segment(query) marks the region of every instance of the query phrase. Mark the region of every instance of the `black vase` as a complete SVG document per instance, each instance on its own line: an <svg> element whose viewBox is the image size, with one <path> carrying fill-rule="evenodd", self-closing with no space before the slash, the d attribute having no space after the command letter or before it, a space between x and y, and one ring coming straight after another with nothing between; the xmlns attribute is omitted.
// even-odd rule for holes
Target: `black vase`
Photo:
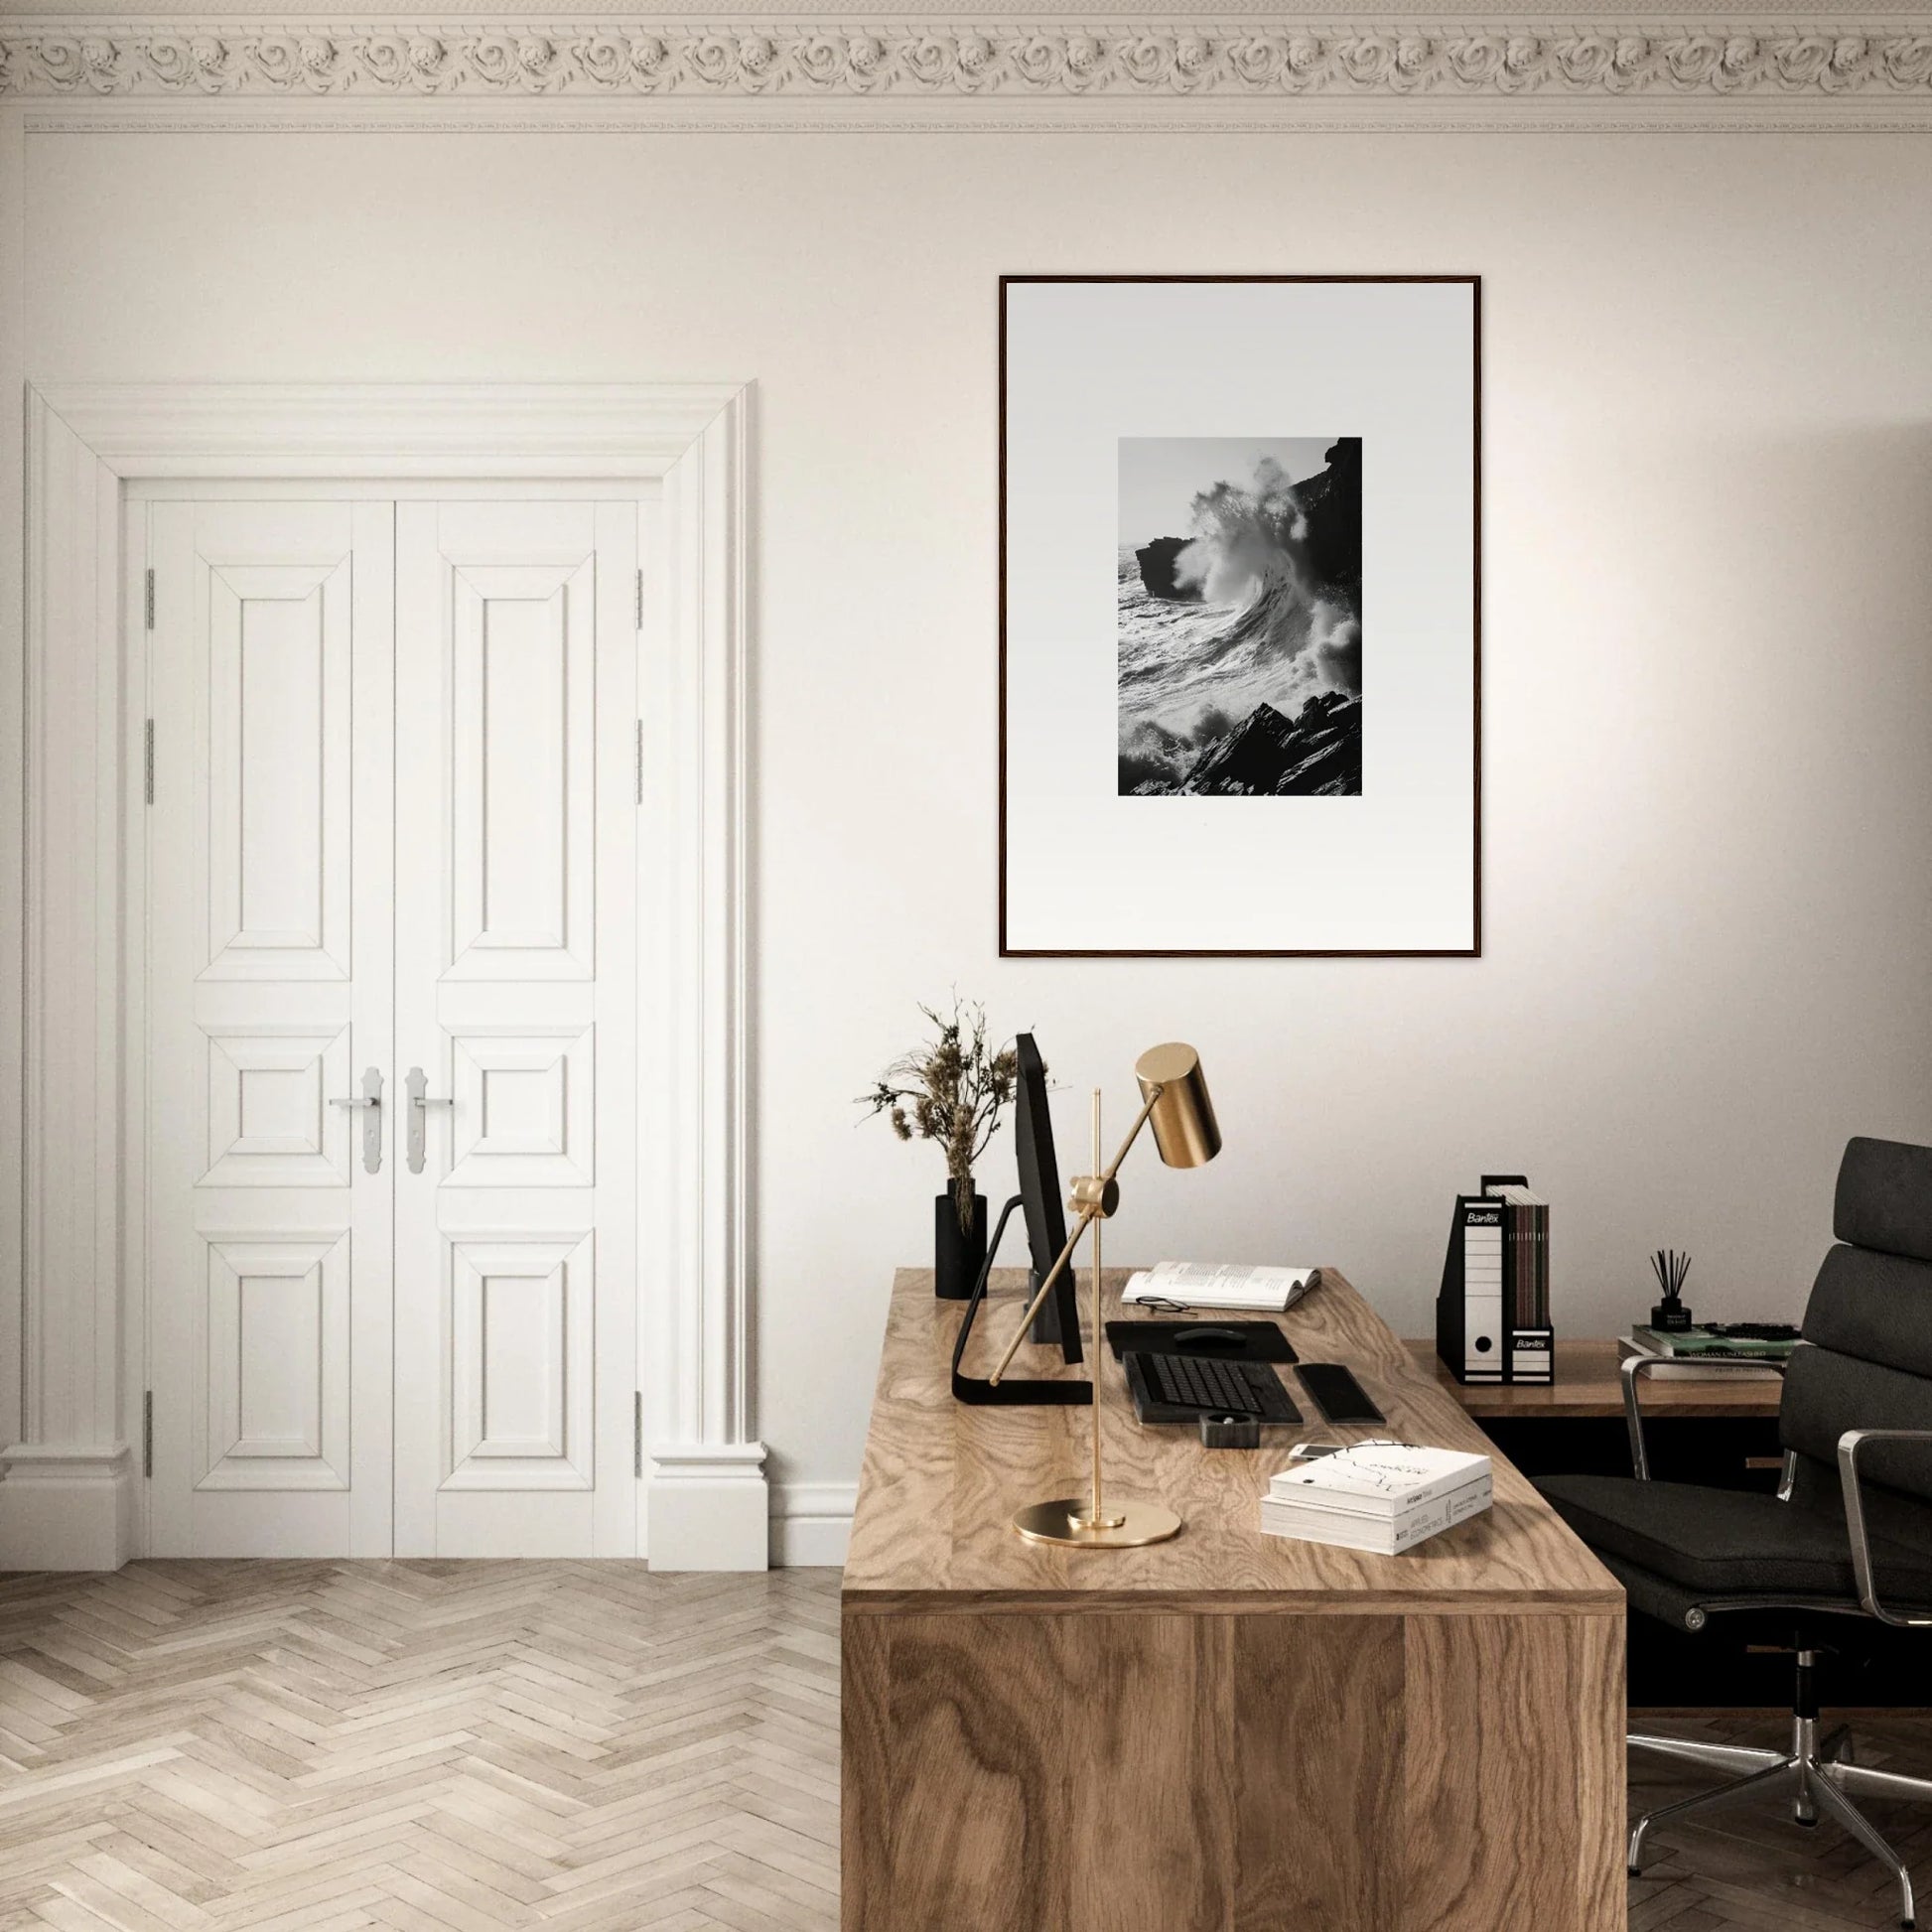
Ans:
<svg viewBox="0 0 1932 1932"><path fill-rule="evenodd" d="M935 1199L935 1295L938 1299L968 1300L986 1258L988 1239L988 1207L985 1195L973 1191L970 1231L962 1230L955 1194L950 1186Z"/></svg>

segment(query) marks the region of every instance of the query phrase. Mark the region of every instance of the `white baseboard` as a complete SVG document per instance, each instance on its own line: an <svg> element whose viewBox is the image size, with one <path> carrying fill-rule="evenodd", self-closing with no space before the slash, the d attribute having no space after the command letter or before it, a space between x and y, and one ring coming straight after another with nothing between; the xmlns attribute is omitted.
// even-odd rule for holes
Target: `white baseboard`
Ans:
<svg viewBox="0 0 1932 1932"><path fill-rule="evenodd" d="M770 1528L771 1563L776 1567L842 1567L845 1561L856 1501L857 1483L794 1483L773 1486Z"/></svg>
<svg viewBox="0 0 1932 1932"><path fill-rule="evenodd" d="M647 1494L648 1560L653 1571L763 1571L769 1564L769 1493L763 1470L764 1446L755 1443L729 1446L662 1445L651 1448L652 1468Z"/></svg>
<svg viewBox="0 0 1932 1932"><path fill-rule="evenodd" d="M736 1450L663 1449L655 1453L649 1500L649 1561L656 1570L755 1570L768 1567L840 1567L844 1563L856 1501L857 1483L766 1483L761 1445ZM0 1480L0 1571L91 1571L118 1569L132 1555L135 1495L133 1456L125 1446L99 1450L21 1446L4 1452L5 1475Z"/></svg>
<svg viewBox="0 0 1932 1932"><path fill-rule="evenodd" d="M128 1446L88 1447L17 1445L0 1453L0 1571L114 1571L132 1555L135 1508L134 1461Z"/></svg>

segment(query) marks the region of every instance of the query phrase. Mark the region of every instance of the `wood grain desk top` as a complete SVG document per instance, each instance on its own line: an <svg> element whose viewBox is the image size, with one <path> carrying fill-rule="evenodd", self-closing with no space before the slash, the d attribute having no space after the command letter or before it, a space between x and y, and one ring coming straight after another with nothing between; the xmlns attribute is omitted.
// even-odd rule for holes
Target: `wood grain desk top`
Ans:
<svg viewBox="0 0 1932 1932"><path fill-rule="evenodd" d="M1458 1385L1437 1356L1434 1340L1411 1339L1406 1344L1421 1365L1469 1415L1479 1418L1621 1418L1624 1413L1618 1346L1614 1339L1559 1340L1555 1346L1555 1383L1547 1387ZM1717 1418L1772 1418L1778 1413L1780 1382L1733 1375L1724 1379L1684 1380L1652 1374L1644 1379L1640 1392L1644 1417Z"/></svg>
<svg viewBox="0 0 1932 1932"><path fill-rule="evenodd" d="M1301 1360L1346 1362L1389 1419L1386 1428L1336 1429L1319 1423L1291 1371L1286 1380L1310 1424L1266 1432L1261 1450L1207 1450L1190 1429L1140 1425L1119 1365L1106 1350L1101 1402L1106 1480L1119 1492L1164 1501L1183 1518L1184 1530L1171 1542L1132 1552L1062 1549L1027 1543L1008 1526L1012 1512L1031 1501L1084 1492L1090 1412L1084 1407L1001 1408L958 1405L950 1392L950 1355L964 1304L935 1301L928 1270L900 1270L896 1277L844 1581L845 1610L1243 1609L1350 1612L1622 1611L1622 1589L1345 1279L1325 1268L1321 1286L1280 1319ZM1262 1535L1257 1501L1299 1440L1358 1440L1373 1434L1491 1454L1495 1466L1492 1509L1396 1558ZM964 1366L988 1374L1023 1311L1024 1270L997 1270ZM1016 1358L1016 1374L1086 1376L1059 1363L1057 1351L1029 1347ZM1106 1271L1104 1318L1142 1315L1118 1305L1127 1270Z"/></svg>

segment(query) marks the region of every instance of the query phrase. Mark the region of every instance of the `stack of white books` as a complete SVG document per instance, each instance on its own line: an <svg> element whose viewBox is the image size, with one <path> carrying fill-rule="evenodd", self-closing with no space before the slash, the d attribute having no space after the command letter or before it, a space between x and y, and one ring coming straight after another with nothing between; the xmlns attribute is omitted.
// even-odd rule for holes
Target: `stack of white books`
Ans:
<svg viewBox="0 0 1932 1932"><path fill-rule="evenodd" d="M1325 1456L1298 1461L1275 1475L1259 1506L1264 1533L1389 1555L1398 1554L1490 1507L1492 1492L1492 1467L1487 1455L1390 1443L1364 1443Z"/></svg>
<svg viewBox="0 0 1932 1932"><path fill-rule="evenodd" d="M1125 1304L1167 1303L1189 1308L1210 1308L1281 1313L1294 1305L1313 1284L1317 1270L1260 1265L1249 1266L1162 1262L1153 1269L1132 1274L1122 1296Z"/></svg>

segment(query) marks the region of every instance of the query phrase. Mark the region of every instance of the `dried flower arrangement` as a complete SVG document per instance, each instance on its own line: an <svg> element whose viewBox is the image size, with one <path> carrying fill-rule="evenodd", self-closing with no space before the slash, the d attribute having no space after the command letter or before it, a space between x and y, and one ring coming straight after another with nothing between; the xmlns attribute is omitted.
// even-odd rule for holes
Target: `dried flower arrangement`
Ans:
<svg viewBox="0 0 1932 1932"><path fill-rule="evenodd" d="M974 1214L974 1166L998 1131L1002 1111L1015 1097L1018 1058L1012 1045L990 1050L984 1006L963 1002L956 996L950 1018L922 1005L919 1010L935 1029L935 1038L908 1051L885 1070L870 1093L857 1100L873 1116L885 1111L899 1140L919 1138L941 1144L962 1233L971 1233Z"/></svg>

